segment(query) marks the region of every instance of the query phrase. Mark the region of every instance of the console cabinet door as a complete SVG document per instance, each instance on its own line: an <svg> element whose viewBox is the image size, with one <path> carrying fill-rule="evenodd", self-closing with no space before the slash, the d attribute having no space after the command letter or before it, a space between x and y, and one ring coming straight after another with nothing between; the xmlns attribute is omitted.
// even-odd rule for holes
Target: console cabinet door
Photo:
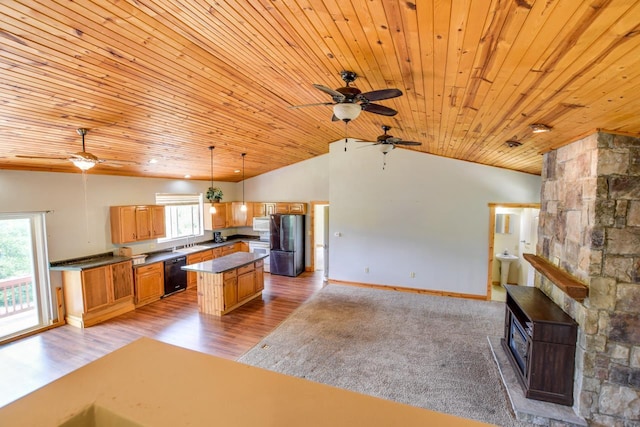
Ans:
<svg viewBox="0 0 640 427"><path fill-rule="evenodd" d="M116 302L133 296L133 278L132 261L128 261L124 262L118 263L111 265L112 302Z"/></svg>
<svg viewBox="0 0 640 427"><path fill-rule="evenodd" d="M112 301L111 274L110 266L105 266L82 271L82 293L84 313L100 309L106 306Z"/></svg>
<svg viewBox="0 0 640 427"><path fill-rule="evenodd" d="M228 272L223 273L223 284L224 306L223 310L226 310L237 304L238 300L237 291L237 280L236 271L235 270Z"/></svg>
<svg viewBox="0 0 640 427"><path fill-rule="evenodd" d="M254 278L255 284L255 292L259 292L263 290L264 288L264 269L263 264L264 266L263 260L259 260L254 263L255 267L255 274Z"/></svg>
<svg viewBox="0 0 640 427"><path fill-rule="evenodd" d="M160 299L164 292L164 267L162 261L148 265L139 267L135 269L135 300L136 304L142 304Z"/></svg>
<svg viewBox="0 0 640 427"><path fill-rule="evenodd" d="M255 293L255 280L254 267L253 263L246 266L239 267L237 270L238 277L237 281L238 291L238 300L240 301Z"/></svg>

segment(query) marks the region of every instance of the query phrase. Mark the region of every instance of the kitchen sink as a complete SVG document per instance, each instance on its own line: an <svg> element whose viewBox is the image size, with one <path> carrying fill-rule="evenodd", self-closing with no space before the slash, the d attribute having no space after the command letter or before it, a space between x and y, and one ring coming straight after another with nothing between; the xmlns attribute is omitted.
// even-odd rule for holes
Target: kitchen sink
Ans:
<svg viewBox="0 0 640 427"><path fill-rule="evenodd" d="M207 246L197 245L193 245L195 246L190 246L176 249L172 250L175 252L182 253L191 253L205 250L212 249L211 248Z"/></svg>

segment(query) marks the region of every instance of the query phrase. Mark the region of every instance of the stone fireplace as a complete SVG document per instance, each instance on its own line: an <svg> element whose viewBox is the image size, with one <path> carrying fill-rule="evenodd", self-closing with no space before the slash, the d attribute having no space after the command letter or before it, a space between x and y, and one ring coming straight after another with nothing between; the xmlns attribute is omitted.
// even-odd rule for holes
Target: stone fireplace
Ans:
<svg viewBox="0 0 640 427"><path fill-rule="evenodd" d="M536 253L587 286L589 296L582 301L572 298L544 275L536 273L535 284L579 324L574 391L574 409L592 425L621 426L640 425L640 138L598 132L566 146L545 154L542 176L541 207Z"/></svg>

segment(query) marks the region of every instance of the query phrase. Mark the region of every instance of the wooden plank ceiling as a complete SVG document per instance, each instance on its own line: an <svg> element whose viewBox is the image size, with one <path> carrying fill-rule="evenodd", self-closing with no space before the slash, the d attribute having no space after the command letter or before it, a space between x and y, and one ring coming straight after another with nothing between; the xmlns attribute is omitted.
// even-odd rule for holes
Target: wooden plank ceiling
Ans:
<svg viewBox="0 0 640 427"><path fill-rule="evenodd" d="M79 172L65 157L82 149L76 128L88 128L86 150L101 158L112 159L91 169L89 173L155 177L210 179L210 146L214 146L214 179L239 182L243 151L247 153L245 175L251 177L328 152L329 144L345 136L371 141L382 133L381 125L390 125L392 136L423 143L412 150L536 174L541 173L542 153L599 129L637 135L640 129L640 0L440 0L436 1L308 0L14 0L0 2L0 168ZM343 69L358 73L354 85L363 92L389 88L402 89L404 96L375 102L399 111L393 118L364 112L345 129L344 122L331 122L332 106L324 105L293 109L297 105L332 101L330 95L311 86L318 83L333 89L345 86L339 75ZM553 128L551 133L533 134L528 125L541 122ZM63 160L28 159L15 156L54 156ZM507 140L522 142L520 147L508 148Z"/></svg>

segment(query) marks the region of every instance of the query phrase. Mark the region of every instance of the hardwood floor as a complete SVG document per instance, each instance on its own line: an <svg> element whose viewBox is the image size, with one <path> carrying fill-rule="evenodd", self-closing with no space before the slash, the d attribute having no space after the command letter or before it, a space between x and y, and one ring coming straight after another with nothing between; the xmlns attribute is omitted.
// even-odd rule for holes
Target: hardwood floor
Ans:
<svg viewBox="0 0 640 427"><path fill-rule="evenodd" d="M56 379L137 339L144 336L178 346L225 358L234 360L250 349L282 322L293 311L324 285L320 272L306 272L295 278L265 274L265 288L262 299L255 299L221 318L199 313L197 307L197 295L194 289L176 294L90 328L80 329L67 325L7 344L0 347L0 364L3 379L0 383L0 407L5 405Z"/></svg>

